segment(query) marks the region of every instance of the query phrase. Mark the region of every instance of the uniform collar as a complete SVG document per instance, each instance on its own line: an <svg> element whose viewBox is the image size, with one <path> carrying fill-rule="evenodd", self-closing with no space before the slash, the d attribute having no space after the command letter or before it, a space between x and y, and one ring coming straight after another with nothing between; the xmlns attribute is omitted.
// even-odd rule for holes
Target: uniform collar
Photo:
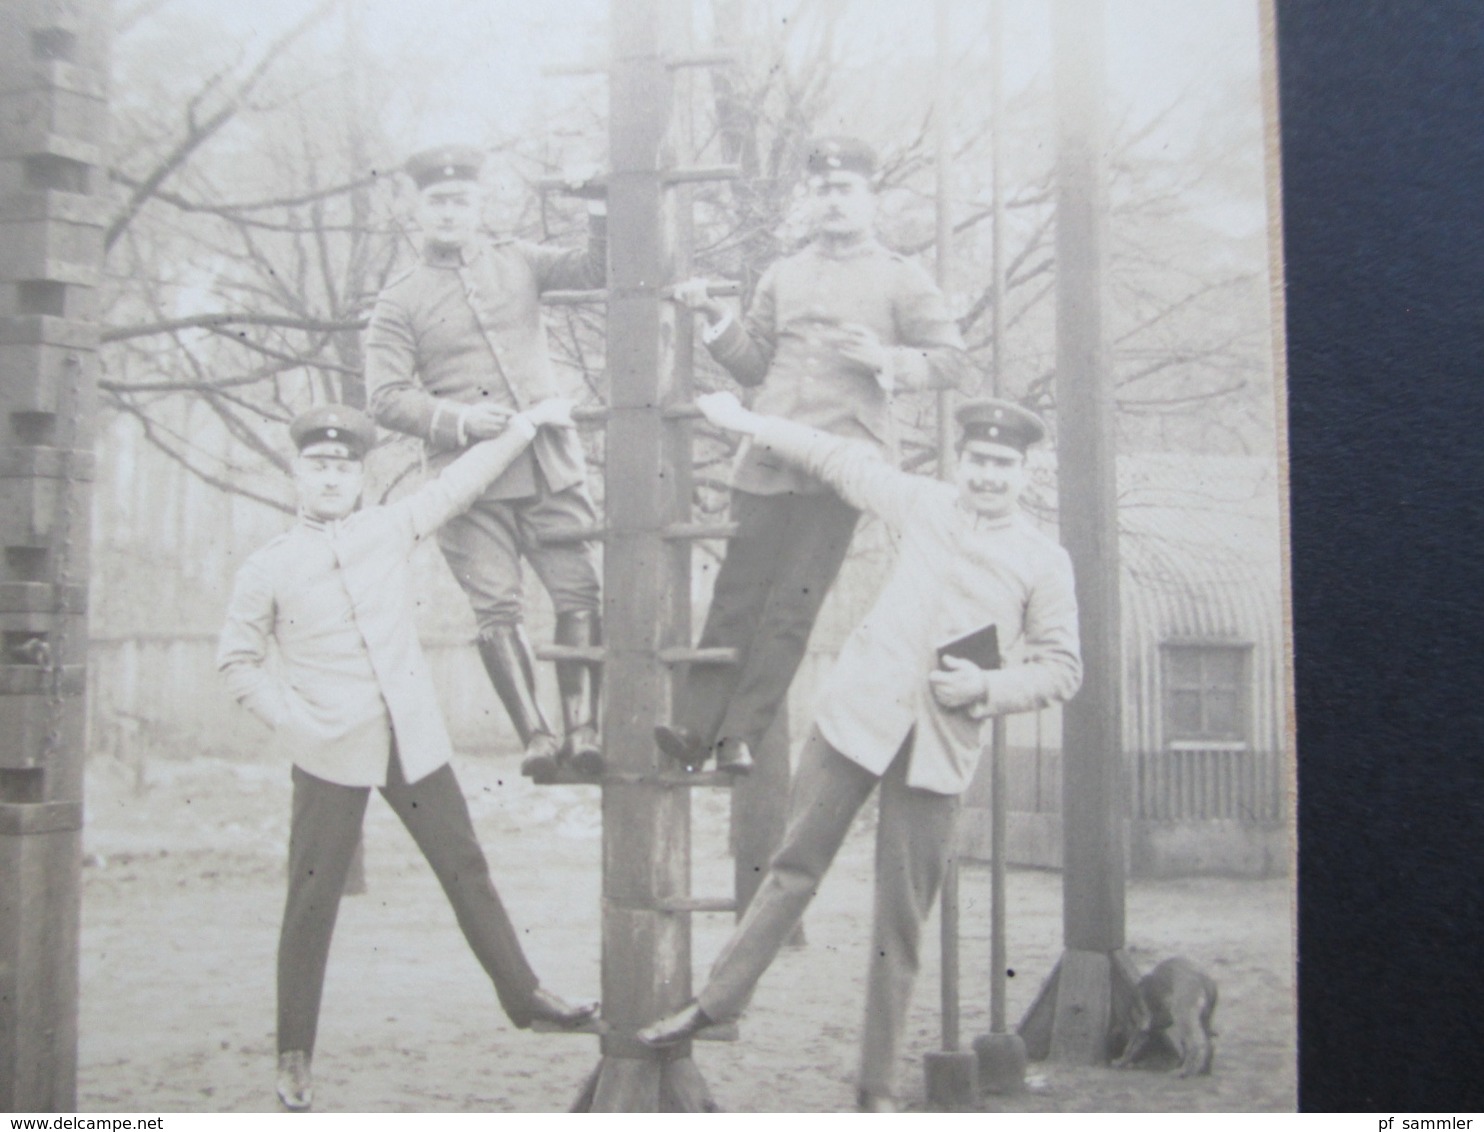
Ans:
<svg viewBox="0 0 1484 1132"><path fill-rule="evenodd" d="M457 268L471 265L480 256L482 245L480 241L476 240L466 245L453 247L437 244L430 241L424 243L422 255L424 263L430 266L446 268Z"/></svg>
<svg viewBox="0 0 1484 1132"><path fill-rule="evenodd" d="M305 529L335 537L340 531L344 523L358 512L352 512L346 519L336 520L324 520L313 517L301 509L298 513L298 524Z"/></svg>
<svg viewBox="0 0 1484 1132"><path fill-rule="evenodd" d="M1001 517L992 519L981 516L961 500L956 500L956 505L971 527L976 532L984 532L1001 531L1009 529L1016 524L1020 512L1018 507L1014 508L1007 514Z"/></svg>
<svg viewBox="0 0 1484 1132"><path fill-rule="evenodd" d="M882 246L873 235L868 235L863 239L845 248L838 249L817 238L811 242L810 246L816 255L823 259L839 262L849 261L876 253Z"/></svg>

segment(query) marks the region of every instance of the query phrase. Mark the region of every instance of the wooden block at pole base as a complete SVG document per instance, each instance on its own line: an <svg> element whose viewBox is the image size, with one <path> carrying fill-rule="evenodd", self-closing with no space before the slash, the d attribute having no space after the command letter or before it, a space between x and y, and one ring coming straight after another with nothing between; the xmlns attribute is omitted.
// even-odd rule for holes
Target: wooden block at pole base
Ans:
<svg viewBox="0 0 1484 1132"><path fill-rule="evenodd" d="M924 1069L928 1109L939 1111L965 1111L973 1107L978 1096L977 1057L973 1051L931 1051L924 1056Z"/></svg>
<svg viewBox="0 0 1484 1132"><path fill-rule="evenodd" d="M1108 1049L1110 1057L1120 1055L1127 1047L1137 1027L1133 1014L1138 995L1137 989L1141 976L1138 968L1126 951L1121 949L1111 953L1111 1012Z"/></svg>
<svg viewBox="0 0 1484 1132"><path fill-rule="evenodd" d="M633 1058L606 1056L600 1065L589 1112L658 1112L659 1105L662 1063L656 1058Z"/></svg>
<svg viewBox="0 0 1484 1132"><path fill-rule="evenodd" d="M1068 949L1062 957L1052 1020L1050 1059L1060 1063L1078 1065L1101 1065L1107 1063L1112 1001L1110 953Z"/></svg>
<svg viewBox="0 0 1484 1132"><path fill-rule="evenodd" d="M633 1058L606 1055L585 1083L570 1112L643 1112L708 1113L720 1111L693 1060L688 1055L669 1059L661 1057Z"/></svg>
<svg viewBox="0 0 1484 1132"><path fill-rule="evenodd" d="M1008 1095L1024 1091L1027 1054L1025 1042L1019 1035L1004 1033L987 1033L974 1038L973 1049L977 1062L978 1089L981 1094Z"/></svg>
<svg viewBox="0 0 1484 1132"><path fill-rule="evenodd" d="M712 1097L698 1068L690 1058L683 1058L665 1063L661 1080L660 1111L670 1113L712 1113L721 1111Z"/></svg>
<svg viewBox="0 0 1484 1132"><path fill-rule="evenodd" d="M1026 1045L1028 1059L1041 1061L1050 1056L1053 1015L1061 970L1061 959L1057 964L1038 991L1035 999L1016 1030Z"/></svg>

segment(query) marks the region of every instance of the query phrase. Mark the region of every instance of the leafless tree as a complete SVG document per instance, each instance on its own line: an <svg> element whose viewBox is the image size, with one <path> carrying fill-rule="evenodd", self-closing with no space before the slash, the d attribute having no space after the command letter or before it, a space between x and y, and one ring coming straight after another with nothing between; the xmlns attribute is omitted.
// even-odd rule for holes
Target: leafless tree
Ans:
<svg viewBox="0 0 1484 1132"><path fill-rule="evenodd" d="M274 482L285 461L271 432L310 396L363 402L359 334L370 300L409 250L408 197L386 176L397 144L375 133L381 91L366 67L354 6L324 0L252 58L224 58L168 109L158 101L123 102L117 212L108 230L111 295L104 390L111 407L136 419L149 441L207 483L282 507ZM1206 183L1261 152L1252 136L1214 122L1206 152L1167 159L1142 144L1163 122L1125 117L1114 121L1111 193L1113 348L1125 440L1134 447L1244 451L1267 443L1267 315L1261 254L1214 233L1190 202ZM740 281L745 298L766 266L798 241L790 219L808 138L884 89L906 107L927 86L920 65L854 55L841 46L849 11L836 0L790 3L786 21L771 4L712 0L709 16L720 44L736 49L738 62L711 73L697 121L701 155L742 169L736 181L696 189L697 265L703 272ZM1052 415L1053 163L1037 132L1051 95L1043 80L1013 94L1005 113L1008 183L1006 294L996 296L988 266L990 117L973 82L960 83L954 136L954 302L969 349L987 371L991 351L989 311L1004 305L1008 393ZM910 255L930 251L933 190L930 107L902 110L902 128L883 145L881 228L887 241ZM604 153L602 110L577 96L556 93L530 131L513 131L504 148L509 170L527 186L577 154L592 158ZM550 311L554 355L603 398L602 307L566 306ZM502 228L538 239L580 239L580 212L568 202L523 190L497 218ZM922 467L935 457L931 398L903 398L900 410L908 464ZM207 451L172 426L171 407L185 399L207 405L233 443ZM731 443L702 431L696 475L705 509L719 509ZM703 384L723 381L718 370L701 365Z"/></svg>

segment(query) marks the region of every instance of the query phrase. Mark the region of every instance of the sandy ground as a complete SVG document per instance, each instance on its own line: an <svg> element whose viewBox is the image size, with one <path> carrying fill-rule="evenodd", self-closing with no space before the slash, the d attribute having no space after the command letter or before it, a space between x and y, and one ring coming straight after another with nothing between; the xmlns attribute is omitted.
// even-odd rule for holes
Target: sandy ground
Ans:
<svg viewBox="0 0 1484 1132"><path fill-rule="evenodd" d="M80 1111L270 1111L273 1099L274 955L282 900L289 792L287 767L213 760L161 761L142 770L103 760L90 769L83 891L79 1103ZM465 946L434 878L384 802L373 798L366 825L368 893L345 900L332 953L315 1064L318 1111L560 1111L569 1105L598 1058L596 1038L514 1031ZM1200 879L1129 884L1127 921L1131 955L1143 970L1168 954L1185 954L1213 974L1221 986L1215 1073L1185 1081L1160 1072L1031 1065L1026 1093L984 1102L988 1111L1284 1111L1295 1106L1295 1034L1289 892L1286 882ZM695 1058L721 1108L736 1111L839 1111L852 1105L870 903L870 812L863 815L807 917L807 946L786 951L763 981L737 1043L697 1042ZM595 789L531 787L514 773L513 758L461 758L456 765L500 888L543 982L569 997L598 995L601 830ZM1061 894L1058 874L1015 870L1009 881L1009 1017L1019 1020L1061 951ZM970 867L963 878L964 1036L988 1030L988 872ZM923 1055L939 1043L937 917L933 919L903 1070L904 1100L923 1106ZM697 790L694 892L721 896L730 890L730 862L725 855L726 800L716 791ZM694 951L699 975L726 938L730 916L697 916Z"/></svg>

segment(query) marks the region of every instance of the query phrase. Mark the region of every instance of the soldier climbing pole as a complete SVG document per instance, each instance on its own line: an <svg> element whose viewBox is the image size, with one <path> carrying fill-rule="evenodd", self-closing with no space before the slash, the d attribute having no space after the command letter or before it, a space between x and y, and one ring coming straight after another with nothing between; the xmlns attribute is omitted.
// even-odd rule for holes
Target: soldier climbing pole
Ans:
<svg viewBox="0 0 1484 1132"><path fill-rule="evenodd" d="M6 0L0 7L0 411L0 535L4 548L0 574L0 826L0 1111L66 1112L76 1107L78 949L89 516L98 337L94 293L102 257L107 175L103 146L107 133L107 4L99 0Z"/></svg>

